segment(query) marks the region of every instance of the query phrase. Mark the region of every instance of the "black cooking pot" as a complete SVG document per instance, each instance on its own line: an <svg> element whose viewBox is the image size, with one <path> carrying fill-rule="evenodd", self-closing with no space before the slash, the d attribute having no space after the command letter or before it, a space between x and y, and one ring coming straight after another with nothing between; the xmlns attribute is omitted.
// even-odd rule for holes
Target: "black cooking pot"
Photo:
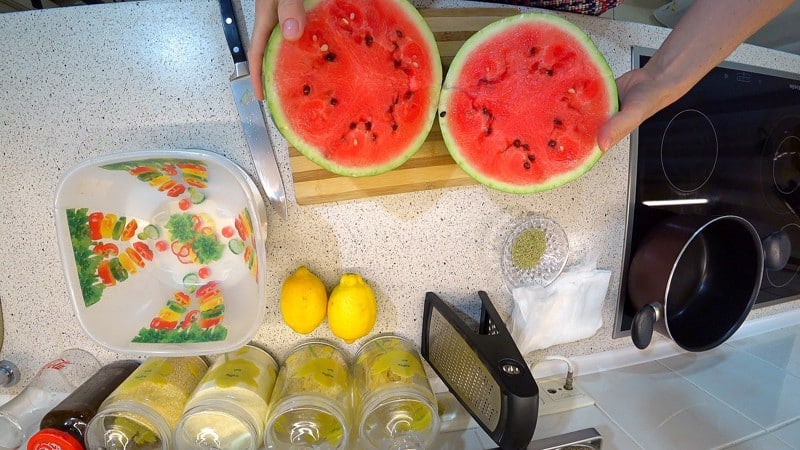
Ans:
<svg viewBox="0 0 800 450"><path fill-rule="evenodd" d="M635 346L643 350L649 345L654 329L673 340L677 345L689 351L705 351L722 344L741 326L752 308L760 288L764 265L762 244L754 227L746 220L737 216L728 215L713 218L693 216L675 216L667 219L647 234L634 254L629 271L628 293L637 312L633 321L631 337Z"/></svg>

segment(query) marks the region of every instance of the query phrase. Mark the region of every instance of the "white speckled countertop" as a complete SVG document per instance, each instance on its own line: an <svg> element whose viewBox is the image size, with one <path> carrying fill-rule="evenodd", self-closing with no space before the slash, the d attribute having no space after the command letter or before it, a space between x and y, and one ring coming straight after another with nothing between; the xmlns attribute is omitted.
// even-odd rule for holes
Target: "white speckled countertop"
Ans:
<svg viewBox="0 0 800 450"><path fill-rule="evenodd" d="M4 61L0 68L0 279L0 296L5 322L5 340L0 357L18 363L25 377L19 389L40 365L63 348L77 346L93 351L104 361L125 356L105 351L82 332L72 311L56 243L53 210L55 188L61 175L71 166L95 155L143 149L202 148L224 154L253 175L253 167L227 83L232 67L215 0L151 0L0 15L0 43ZM604 310L603 327L594 337L548 350L566 356L585 355L632 345L627 339L612 339L623 247L627 195L629 143L627 139L614 148L585 176L563 187L539 195L517 196L476 187L452 188L306 207L290 204L289 221L281 221L270 210L268 312L256 339L280 357L301 338L282 323L277 305L281 281L300 263L315 270L330 288L344 271L359 271L376 290L379 304L378 321L373 333L393 331L419 341L424 293L430 290L455 303L477 302L477 290L486 290L504 317L510 315L511 299L503 287L495 244L505 221L528 210L550 216L563 226L571 243L571 261L592 250L600 255L599 266L613 270ZM663 28L564 14L592 37L617 76L630 69L630 46L657 47L669 31ZM730 59L800 73L800 57L744 45ZM285 140L273 135L290 199L294 200ZM488 6L473 2L419 1L420 7ZM797 307L796 302L755 310L751 317L776 314ZM253 0L243 1L247 28L252 26ZM324 323L311 336L332 337Z"/></svg>

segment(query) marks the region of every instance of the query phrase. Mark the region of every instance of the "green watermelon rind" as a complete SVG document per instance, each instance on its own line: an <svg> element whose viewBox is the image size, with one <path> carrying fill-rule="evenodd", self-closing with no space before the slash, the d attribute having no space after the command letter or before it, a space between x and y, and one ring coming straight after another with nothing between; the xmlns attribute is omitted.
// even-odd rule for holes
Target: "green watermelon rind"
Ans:
<svg viewBox="0 0 800 450"><path fill-rule="evenodd" d="M614 75L606 60L589 36L574 24L553 14L541 13L524 13L502 19L488 25L467 39L452 61L440 95L439 112L445 111L463 66L472 49L477 47L487 40L505 31L510 27L542 21L555 25L572 35L583 45L591 59L601 73L609 93L608 115L618 112L618 98L617 87ZM460 168L478 182L491 188L505 192L517 194L527 194L545 191L561 186L578 178L590 170L604 153L597 145L587 155L583 164L570 171L551 178L540 184L522 185L504 182L487 176L477 170L462 156L457 143L446 124L446 117L440 117L440 126L443 140L451 156Z"/></svg>
<svg viewBox="0 0 800 450"><path fill-rule="evenodd" d="M372 176L387 172L400 166L413 156L424 143L433 125L437 112L437 107L443 79L441 60L435 38L427 23L417 9L406 0L392 0L406 12L408 20L416 24L430 53L432 67L434 71L430 89L431 104L424 125L416 139L409 144L407 150L397 155L397 157L384 164L365 167L356 167L340 165L324 157L318 148L293 131L280 103L272 68L276 66L278 50L283 39L279 26L270 35L262 65L263 71L264 93L267 105L276 127L291 145L307 158L318 165L329 171L342 176L355 177ZM304 9L308 12L324 0L304 0Z"/></svg>

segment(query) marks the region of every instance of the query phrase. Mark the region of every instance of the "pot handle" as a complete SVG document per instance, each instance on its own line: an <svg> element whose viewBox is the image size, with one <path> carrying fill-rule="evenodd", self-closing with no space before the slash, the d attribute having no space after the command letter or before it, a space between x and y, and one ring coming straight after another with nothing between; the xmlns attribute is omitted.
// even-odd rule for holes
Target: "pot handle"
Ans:
<svg viewBox="0 0 800 450"><path fill-rule="evenodd" d="M645 349L651 342L654 329L654 324L660 319L662 308L660 303L651 303L641 308L634 316L631 331L631 338L635 346L639 349Z"/></svg>

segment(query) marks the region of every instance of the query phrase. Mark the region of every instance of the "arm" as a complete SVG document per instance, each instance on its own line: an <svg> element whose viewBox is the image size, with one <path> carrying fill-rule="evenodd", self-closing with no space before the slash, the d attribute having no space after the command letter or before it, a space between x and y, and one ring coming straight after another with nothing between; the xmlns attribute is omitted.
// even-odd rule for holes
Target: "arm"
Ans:
<svg viewBox="0 0 800 450"><path fill-rule="evenodd" d="M684 95L713 68L733 52L737 46L789 6L793 0L695 0L664 42L644 67L624 74L617 79L621 110L609 119L599 132L598 145L606 151L635 129L645 120Z"/></svg>
<svg viewBox="0 0 800 450"><path fill-rule="evenodd" d="M298 40L302 35L305 24L305 12L302 0L255 0L255 18L252 38L247 54L249 68L251 73L251 79L256 97L260 100L264 100L262 73L262 61L269 36L275 26L280 22L283 37L288 40Z"/></svg>

